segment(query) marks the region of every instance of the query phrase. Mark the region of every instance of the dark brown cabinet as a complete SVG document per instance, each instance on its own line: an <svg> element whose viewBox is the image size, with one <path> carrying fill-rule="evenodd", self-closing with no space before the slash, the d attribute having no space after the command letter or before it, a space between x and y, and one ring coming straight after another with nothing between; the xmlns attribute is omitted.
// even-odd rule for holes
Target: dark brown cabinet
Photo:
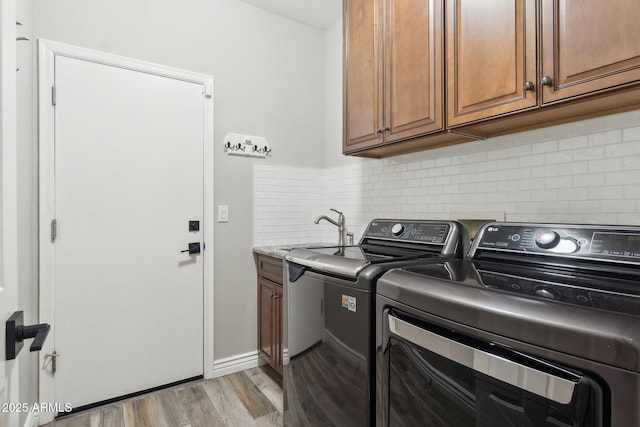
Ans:
<svg viewBox="0 0 640 427"><path fill-rule="evenodd" d="M258 349L260 357L277 372L282 376L282 320L283 270L283 260L263 255L257 255L258 287Z"/></svg>
<svg viewBox="0 0 640 427"><path fill-rule="evenodd" d="M444 127L443 88L443 23L442 0L344 0L344 136L343 153L353 153L443 131Z"/></svg>
<svg viewBox="0 0 640 427"><path fill-rule="evenodd" d="M640 108L640 27L636 22L640 12L639 0L591 0L571 1L549 0L405 0L344 0L344 128L343 153L367 157L384 157L475 139L479 139Z"/></svg>
<svg viewBox="0 0 640 427"><path fill-rule="evenodd" d="M510 2L495 0L479 2L471 0L448 0L446 4L447 64L447 125L452 128L493 118L504 118L513 114L515 120L488 122L475 128L479 137L562 121L574 120L590 115L605 114L607 110L628 107L639 102L637 93L617 95L620 90L640 84L640 28L635 17L640 16L640 3L635 0L617 0L610 2L595 0L568 1L548 0L518 0ZM528 111L532 112L519 115L514 114Z"/></svg>

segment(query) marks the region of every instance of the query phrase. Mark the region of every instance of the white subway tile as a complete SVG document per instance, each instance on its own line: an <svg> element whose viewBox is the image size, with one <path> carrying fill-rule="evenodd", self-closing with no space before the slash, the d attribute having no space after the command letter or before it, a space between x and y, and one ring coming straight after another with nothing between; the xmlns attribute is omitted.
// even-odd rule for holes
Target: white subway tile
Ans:
<svg viewBox="0 0 640 427"><path fill-rule="evenodd" d="M573 182L573 187L587 187L591 186L604 185L605 181L605 175L602 173L588 173L590 174L576 175L572 176Z"/></svg>
<svg viewBox="0 0 640 427"><path fill-rule="evenodd" d="M606 185L619 185L640 184L640 172L633 170L635 171L614 172L605 174L605 181Z"/></svg>
<svg viewBox="0 0 640 427"><path fill-rule="evenodd" d="M623 185L623 198L628 199L638 199L640 202L640 186L634 185Z"/></svg>
<svg viewBox="0 0 640 427"><path fill-rule="evenodd" d="M606 157L618 157L625 156L636 155L640 154L640 142L634 142L629 142L610 145L605 147L605 151Z"/></svg>
<svg viewBox="0 0 640 427"><path fill-rule="evenodd" d="M640 155L636 155L638 156L629 156L624 158L622 162L622 169L625 170L632 170L639 171L640 174Z"/></svg>
<svg viewBox="0 0 640 427"><path fill-rule="evenodd" d="M602 132L594 134L588 135L588 142L589 146L594 146L607 145L615 143L618 143L622 141L622 132L619 130L614 130L612 131Z"/></svg>
<svg viewBox="0 0 640 427"><path fill-rule="evenodd" d="M622 161L621 158L606 158L608 159L596 160L592 160L588 162L589 167L588 171L592 173L605 172L612 172L621 170Z"/></svg>
<svg viewBox="0 0 640 427"><path fill-rule="evenodd" d="M545 165L547 166L535 167L531 169L531 176L534 178L557 176L558 174L558 165Z"/></svg>
<svg viewBox="0 0 640 427"><path fill-rule="evenodd" d="M586 200L588 196L588 188L576 188L574 187L569 189L561 189L557 190L558 200L565 200L569 201L574 200Z"/></svg>
<svg viewBox="0 0 640 427"><path fill-rule="evenodd" d="M559 152L548 153L544 155L544 164L570 163L573 159L573 151L557 151Z"/></svg>
<svg viewBox="0 0 640 427"><path fill-rule="evenodd" d="M605 154L605 151L603 147L591 147L583 149L578 149L573 151L573 161L579 161L597 159L604 158Z"/></svg>
<svg viewBox="0 0 640 427"><path fill-rule="evenodd" d="M640 126L629 128L623 130L623 140L626 141L639 141L640 143Z"/></svg>
<svg viewBox="0 0 640 427"><path fill-rule="evenodd" d="M560 139L558 142L558 146L559 150L574 150L582 148L586 148L588 145L588 138L585 136L581 136L577 137L573 137Z"/></svg>
<svg viewBox="0 0 640 427"><path fill-rule="evenodd" d="M564 176L562 177L553 177L543 178L544 182L544 188L568 188L572 186L572 177L568 176Z"/></svg>
<svg viewBox="0 0 640 427"><path fill-rule="evenodd" d="M558 141L547 141L543 142L537 143L532 144L531 148L531 152L534 154L545 153L556 151L558 151Z"/></svg>
<svg viewBox="0 0 640 427"><path fill-rule="evenodd" d="M636 212L640 212L640 206L638 206L635 213L629 213L616 215L616 221L611 221L607 223L614 224L624 224L629 225L640 226L640 215Z"/></svg>
<svg viewBox="0 0 640 427"><path fill-rule="evenodd" d="M588 161L583 161L581 162L572 162L558 165L558 176L573 175L577 175L586 174L588 171Z"/></svg>
<svg viewBox="0 0 640 427"><path fill-rule="evenodd" d="M588 199L610 200L613 199L622 199L623 190L622 186L594 186L588 188Z"/></svg>
<svg viewBox="0 0 640 427"><path fill-rule="evenodd" d="M636 202L632 200L619 200L615 202L608 200L600 202L599 212L606 213L629 213L636 212Z"/></svg>

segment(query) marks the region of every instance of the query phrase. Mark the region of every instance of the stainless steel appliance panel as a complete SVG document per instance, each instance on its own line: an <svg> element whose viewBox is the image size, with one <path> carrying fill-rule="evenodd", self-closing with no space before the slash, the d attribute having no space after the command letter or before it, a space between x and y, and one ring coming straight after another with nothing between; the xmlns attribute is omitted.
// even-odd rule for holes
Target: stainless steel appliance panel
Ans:
<svg viewBox="0 0 640 427"><path fill-rule="evenodd" d="M307 272L295 281L288 283L285 289L287 340L284 344L285 351L284 390L284 424L288 426L368 426L372 422L371 405L373 389L370 384L374 367L371 356L372 340L369 324L371 320L373 304L373 292L354 288L351 283L312 272Z"/></svg>
<svg viewBox="0 0 640 427"><path fill-rule="evenodd" d="M611 396L607 384L613 383L638 390L638 379L631 378L622 370L582 360L477 330L422 311L379 295L376 298L376 323L380 326L376 334L376 426L404 426L427 425L435 427L490 426L583 426L636 425L632 424L609 424ZM617 404L630 404L631 417L637 417L637 406L628 400ZM629 418L629 414L622 414L621 420ZM533 375L527 374L528 369L535 371ZM423 335L429 337L426 341L422 340Z"/></svg>

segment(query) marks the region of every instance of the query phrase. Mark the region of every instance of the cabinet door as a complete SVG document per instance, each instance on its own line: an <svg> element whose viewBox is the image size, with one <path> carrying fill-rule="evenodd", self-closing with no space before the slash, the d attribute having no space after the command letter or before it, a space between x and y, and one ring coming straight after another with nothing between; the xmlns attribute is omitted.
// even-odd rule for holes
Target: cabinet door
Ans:
<svg viewBox="0 0 640 427"><path fill-rule="evenodd" d="M275 352L276 334L274 328L274 305L275 285L268 281L260 278L258 279L259 289L259 349L264 359L272 366L274 366L275 356Z"/></svg>
<svg viewBox="0 0 640 427"><path fill-rule="evenodd" d="M384 61L385 112L384 117L385 143L401 140L443 129L444 121L442 85L443 65L443 26L442 0L385 0L385 38Z"/></svg>
<svg viewBox="0 0 640 427"><path fill-rule="evenodd" d="M379 19L379 0L344 0L344 59L343 70L344 130L343 151L349 152L382 144L383 140L382 127L382 86L380 53L381 55L381 29L378 25Z"/></svg>
<svg viewBox="0 0 640 427"><path fill-rule="evenodd" d="M283 354L282 350L283 324L283 286L275 286L274 311L274 319L273 317L275 334L274 347L274 351L275 361L274 366L275 370L281 374L283 373Z"/></svg>
<svg viewBox="0 0 640 427"><path fill-rule="evenodd" d="M494 0L448 0L446 12L447 32L447 99L448 103L447 114L448 125L453 126L534 107L538 104L536 92L536 0L518 0L514 1ZM527 90L524 86L530 81L534 87Z"/></svg>
<svg viewBox="0 0 640 427"><path fill-rule="evenodd" d="M542 0L542 75L550 78L550 85L543 88L543 102L546 103L612 88L632 82L640 82L640 26L638 22L640 15L640 0L586 0L574 1Z"/></svg>

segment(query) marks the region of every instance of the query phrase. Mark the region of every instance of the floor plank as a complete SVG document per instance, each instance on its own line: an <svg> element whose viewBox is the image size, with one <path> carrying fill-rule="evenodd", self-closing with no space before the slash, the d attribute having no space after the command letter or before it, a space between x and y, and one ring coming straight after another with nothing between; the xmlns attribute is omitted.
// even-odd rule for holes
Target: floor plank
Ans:
<svg viewBox="0 0 640 427"><path fill-rule="evenodd" d="M213 381L208 381L203 384L205 390L222 419L224 425L231 426L251 426L255 425L254 418L246 407L239 399L233 388L223 376Z"/></svg>
<svg viewBox="0 0 640 427"><path fill-rule="evenodd" d="M123 408L124 416L124 421L125 427L155 427L159 424L154 409L153 398L150 396L125 403Z"/></svg>
<svg viewBox="0 0 640 427"><path fill-rule="evenodd" d="M281 412L273 412L256 419L256 425L259 427L281 427L283 424L283 418Z"/></svg>
<svg viewBox="0 0 640 427"><path fill-rule="evenodd" d="M244 372L233 374L225 377L235 390L236 393L242 402L247 408L254 418L258 418L269 413L277 411L277 409L271 402L258 388Z"/></svg>
<svg viewBox="0 0 640 427"><path fill-rule="evenodd" d="M175 392L177 396L177 403L183 410L189 423L194 427L205 427L224 426L224 423L204 389L202 385L198 385L177 390Z"/></svg>
<svg viewBox="0 0 640 427"><path fill-rule="evenodd" d="M182 407L178 401L178 397L175 390L169 390L152 396L156 416L158 423L158 427L172 427L188 425L189 421L186 416Z"/></svg>
<svg viewBox="0 0 640 427"><path fill-rule="evenodd" d="M266 368L259 367L244 371L261 392L270 400L272 404L276 407L277 411L282 412L283 408L282 379L275 376L270 368L266 367Z"/></svg>
<svg viewBox="0 0 640 427"><path fill-rule="evenodd" d="M116 405L114 406L109 406L102 409L102 427L125 427L124 422L123 405Z"/></svg>

